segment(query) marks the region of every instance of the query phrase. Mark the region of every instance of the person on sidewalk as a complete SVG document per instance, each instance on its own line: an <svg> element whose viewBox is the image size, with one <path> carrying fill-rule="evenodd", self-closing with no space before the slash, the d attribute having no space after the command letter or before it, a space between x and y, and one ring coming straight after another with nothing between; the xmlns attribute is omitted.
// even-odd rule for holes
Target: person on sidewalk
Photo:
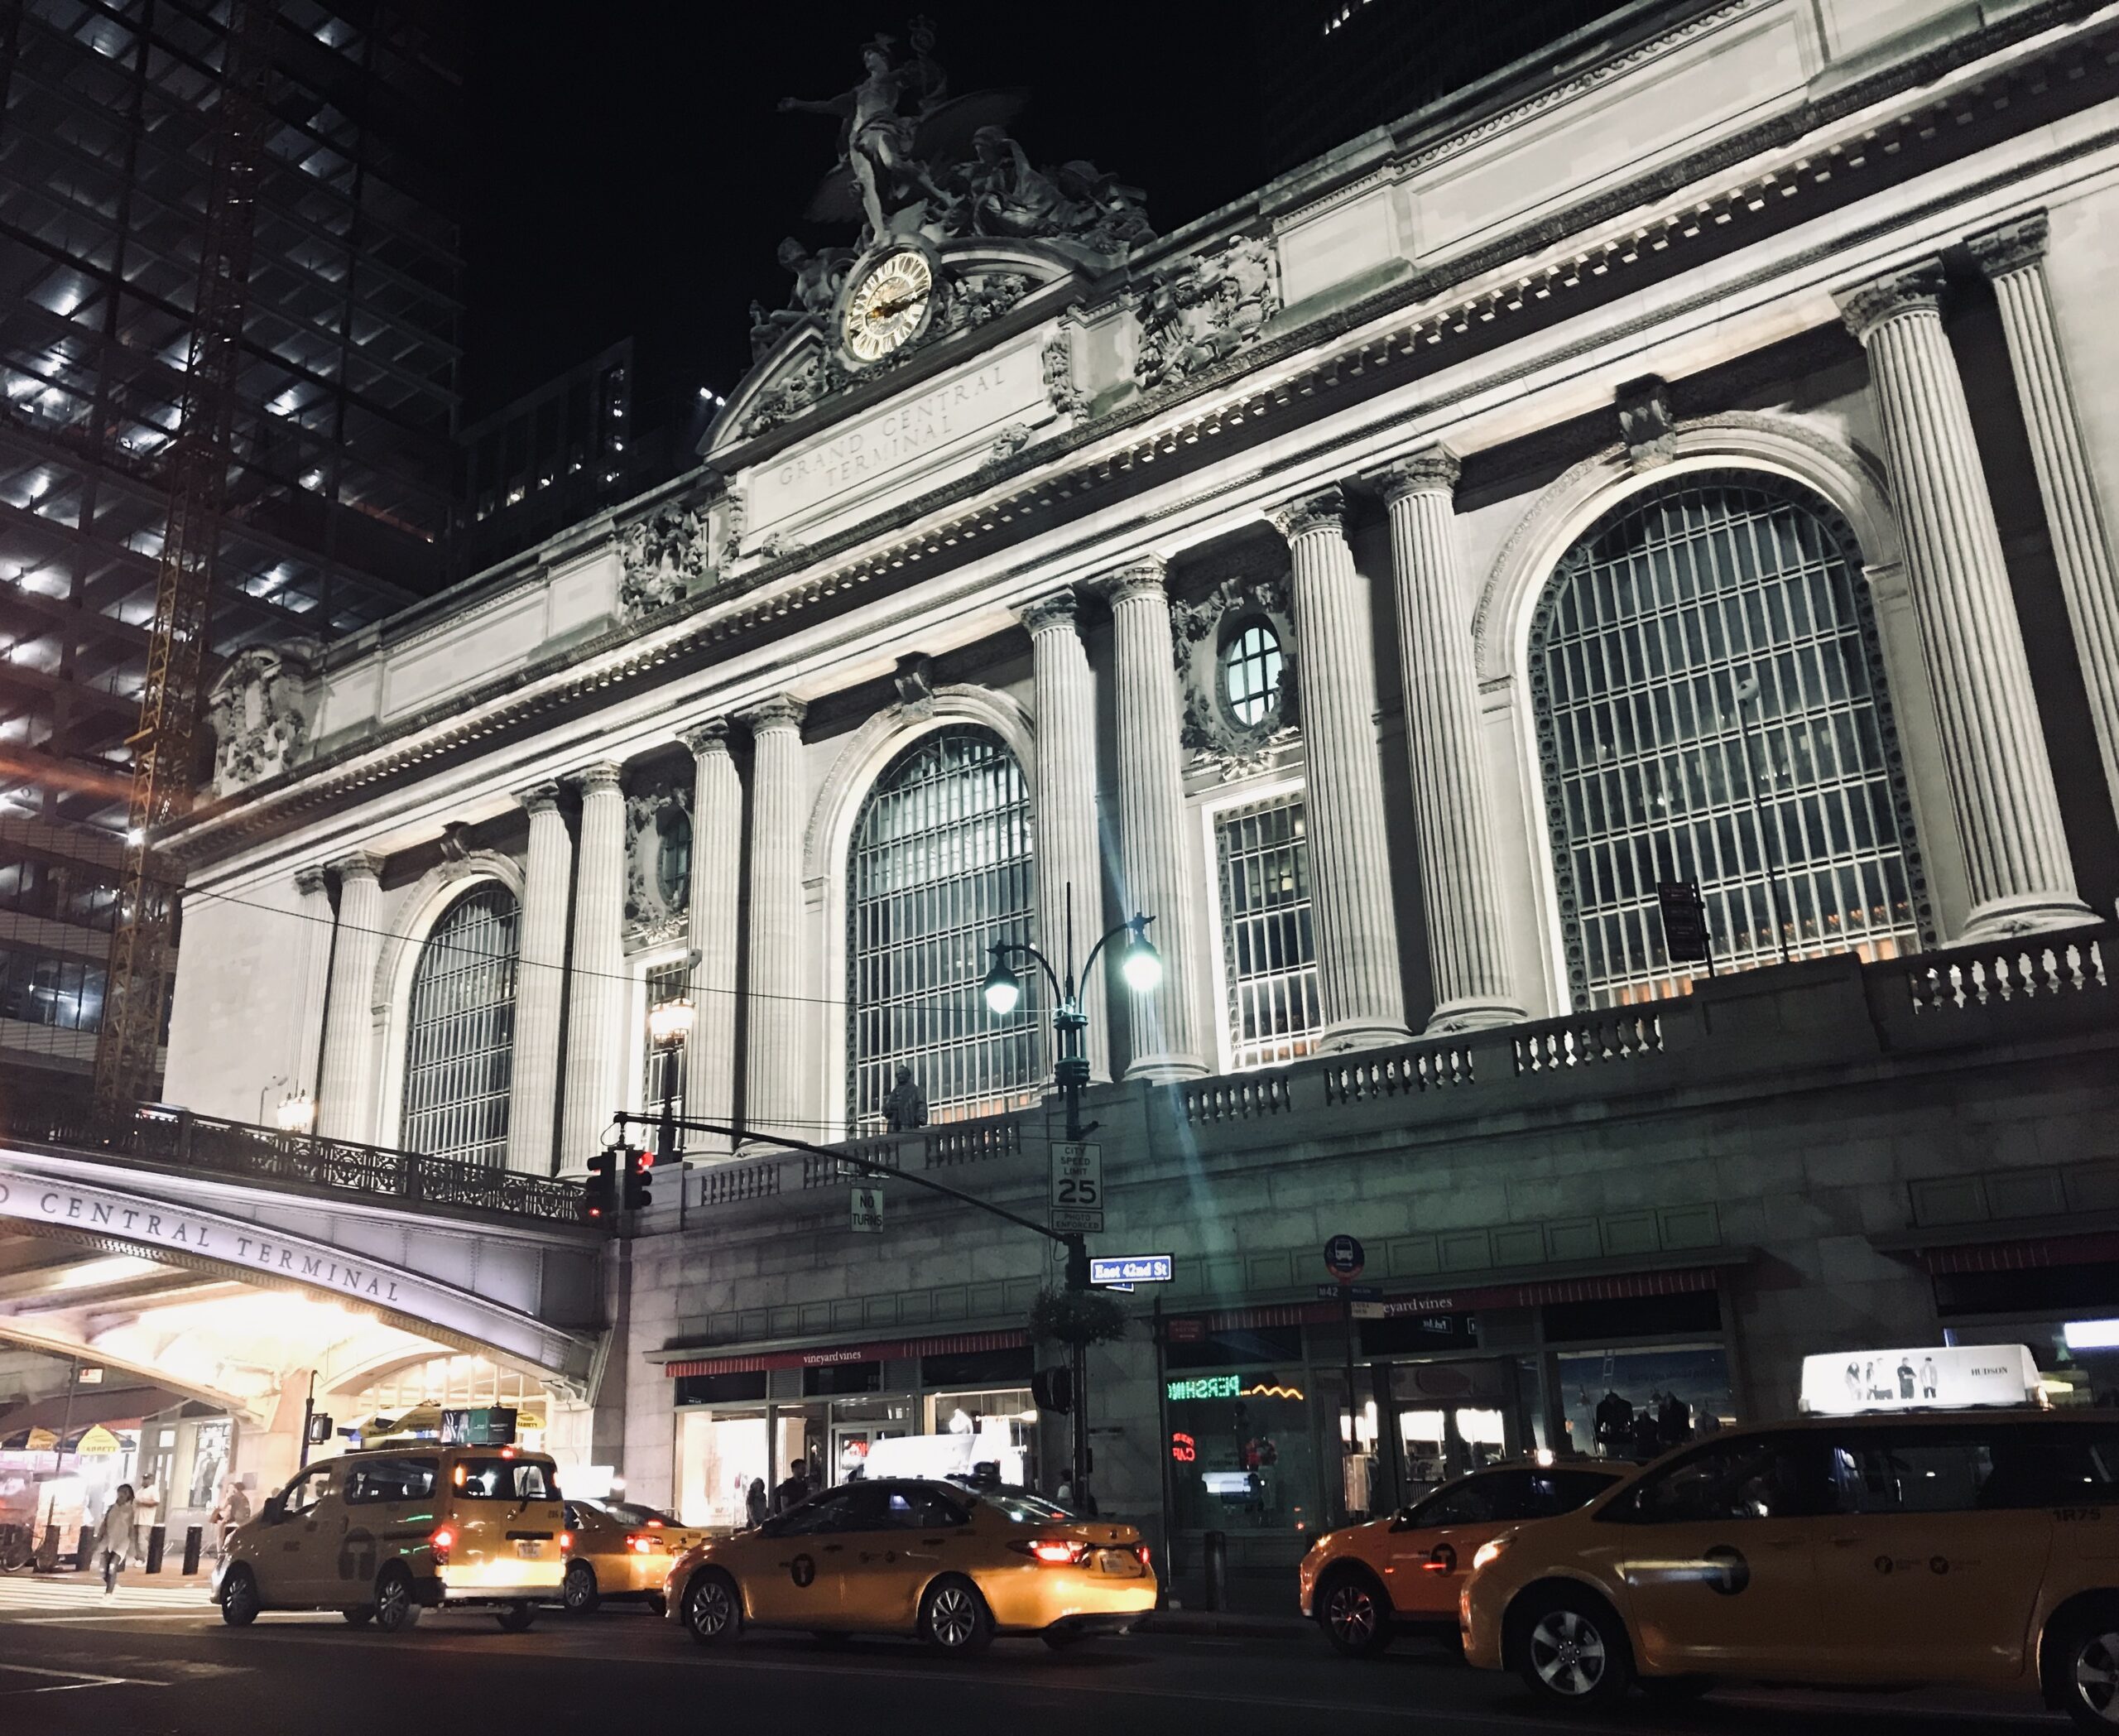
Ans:
<svg viewBox="0 0 2119 1736"><path fill-rule="evenodd" d="M791 1461L789 1476L773 1491L772 1507L775 1514L787 1512L809 1500L814 1491L805 1460L799 1456Z"/></svg>
<svg viewBox="0 0 2119 1736"><path fill-rule="evenodd" d="M209 1522L218 1527L218 1546L220 1552L225 1551L228 1541L237 1529L252 1517L250 1502L239 1479L230 1479L219 1503L209 1515Z"/></svg>
<svg viewBox="0 0 2119 1736"><path fill-rule="evenodd" d="M749 1527L753 1529L763 1524L770 1515L770 1503L763 1478L752 1479L747 1495L747 1515Z"/></svg>
<svg viewBox="0 0 2119 1736"><path fill-rule="evenodd" d="M106 1595L114 1593L118 1571L130 1565L135 1552L137 1513L133 1488L130 1484L121 1484L111 1504L101 1518L94 1540L94 1555L101 1565Z"/></svg>

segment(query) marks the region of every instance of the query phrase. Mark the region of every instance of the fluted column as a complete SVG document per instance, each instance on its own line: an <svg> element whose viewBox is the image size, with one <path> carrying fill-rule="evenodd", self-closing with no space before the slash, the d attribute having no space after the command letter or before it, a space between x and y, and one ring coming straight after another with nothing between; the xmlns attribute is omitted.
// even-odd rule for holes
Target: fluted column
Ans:
<svg viewBox="0 0 2119 1736"><path fill-rule="evenodd" d="M625 811L619 766L606 762L592 767L572 780L580 792L581 811L576 865L565 1065L564 1132L556 1168L562 1173L580 1173L592 1152L601 1147L613 1113L620 1108L624 1008L622 940Z"/></svg>
<svg viewBox="0 0 2119 1736"><path fill-rule="evenodd" d="M684 733L682 738L695 757L689 911L690 943L697 955L690 979L695 1020L686 1047L685 1112L700 1119L726 1123L733 1118L738 934L737 892L742 879L742 790L728 745L727 721L716 719ZM692 1152L709 1157L726 1152L732 1143L721 1135L694 1134L685 1142Z"/></svg>
<svg viewBox="0 0 2119 1736"><path fill-rule="evenodd" d="M332 940L332 918L325 870L320 867L305 867L294 874L300 924L296 937L297 1000L296 1008L296 1048L288 1086L291 1095L307 1091L314 1098L318 1089Z"/></svg>
<svg viewBox="0 0 2119 1736"><path fill-rule="evenodd" d="M810 1137L805 1123L807 1075L800 1051L800 991L802 847L805 818L801 733L805 704L791 696L779 695L741 714L753 735L752 820L749 863L749 957L746 1006L747 1058L744 1125L765 1132Z"/></svg>
<svg viewBox="0 0 2119 1736"><path fill-rule="evenodd" d="M1525 1016L1511 976L1478 728L1479 712L1472 627L1458 560L1454 493L1461 468L1453 453L1435 445L1392 465L1376 478L1386 503L1391 540L1404 715L1421 870L1421 890L1434 1006L1425 1029L1441 1033L1518 1022Z"/></svg>
<svg viewBox="0 0 2119 1736"><path fill-rule="evenodd" d="M2049 237L2046 214L2040 212L1970 239L1971 252L1995 287L2054 553L2096 730L2107 794L2119 808L2119 589L2108 529L2092 476L2062 351L2045 267Z"/></svg>
<svg viewBox="0 0 2119 1736"><path fill-rule="evenodd" d="M544 781L517 793L530 818L520 935L507 1150L509 1168L546 1176L556 1171L555 1142L560 1080L561 1020L565 1002L567 922L573 853L557 782ZM570 1154L578 1166L586 1154Z"/></svg>
<svg viewBox="0 0 2119 1736"><path fill-rule="evenodd" d="M1184 851L1184 807L1179 757L1180 735L1170 618L1163 563L1153 560L1119 571L1100 584L1112 610L1120 816L1125 914L1145 913L1155 919L1149 933L1163 960L1163 982L1153 993L1130 995L1132 1054L1126 1076L1164 1080L1199 1076L1207 1070L1197 1010L1202 956L1196 949Z"/></svg>
<svg viewBox="0 0 2119 1736"><path fill-rule="evenodd" d="M1962 938L1977 940L2091 920L2076 891L2052 772L1986 478L1978 456L1963 385L1940 317L1943 269L1934 261L1840 296L1844 319L1867 350L1924 656L1937 704L1953 809L1968 866L1971 907Z"/></svg>
<svg viewBox="0 0 2119 1736"><path fill-rule="evenodd" d="M1033 646L1035 713L1038 733L1035 795L1037 878L1040 893L1040 945L1063 971L1068 947L1068 889L1072 888L1072 923L1076 959L1084 958L1104 930L1095 785L1096 729L1089 666L1077 628L1077 601L1069 589L1035 600L1019 612ZM1111 1077L1104 985L1100 965L1080 985L1091 1078L1100 1082Z"/></svg>
<svg viewBox="0 0 2119 1736"><path fill-rule="evenodd" d="M1339 1051L1408 1038L1374 721L1377 702L1362 584L1344 534L1343 496L1332 487L1289 505L1272 516L1291 551L1293 618L1302 662L1301 708L1305 755L1312 897L1325 1049Z"/></svg>
<svg viewBox="0 0 2119 1736"><path fill-rule="evenodd" d="M372 1070L375 980L382 941L381 923L380 858L357 852L333 863L340 881L338 919L333 940L318 1100L318 1131L329 1137L372 1143L376 1083Z"/></svg>

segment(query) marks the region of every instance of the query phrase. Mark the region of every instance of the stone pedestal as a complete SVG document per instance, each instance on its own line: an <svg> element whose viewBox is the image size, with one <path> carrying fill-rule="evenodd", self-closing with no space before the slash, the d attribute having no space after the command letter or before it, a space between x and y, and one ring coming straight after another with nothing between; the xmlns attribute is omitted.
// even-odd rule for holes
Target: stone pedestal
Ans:
<svg viewBox="0 0 2119 1736"><path fill-rule="evenodd" d="M299 869L295 875L300 926L297 938L297 983L296 1046L288 1086L290 1094L310 1094L314 1098L319 1088L333 928L326 873L320 866Z"/></svg>
<svg viewBox="0 0 2119 1736"><path fill-rule="evenodd" d="M1425 1031L1439 1034L1520 1022L1525 1015L1511 978L1478 725L1479 709L1472 628L1458 560L1454 495L1460 469L1454 454L1435 446L1391 466L1376 478L1386 503L1391 538L1404 715L1420 860L1421 888L1434 1007Z"/></svg>
<svg viewBox="0 0 2119 1736"><path fill-rule="evenodd" d="M2076 892L2049 761L1986 478L1977 454L1963 386L1939 314L1944 273L1931 262L1840 296L1843 315L1868 353L1908 570L1968 872L1971 909L1960 939L1975 941L2093 920Z"/></svg>
<svg viewBox="0 0 2119 1736"><path fill-rule="evenodd" d="M700 1119L726 1123L733 1121L738 945L738 891L742 881L742 790L728 745L727 721L717 719L685 733L683 739L695 757L689 918L690 945L698 955L690 980L695 1019L686 1049L685 1112ZM685 1137L687 1152L709 1158L728 1153L733 1143L727 1137L694 1132Z"/></svg>
<svg viewBox="0 0 2119 1736"><path fill-rule="evenodd" d="M543 1176L556 1173L555 1134L560 1077L560 1043L565 994L566 937L573 850L557 784L548 781L517 793L530 817L520 935L507 1149L509 1168Z"/></svg>
<svg viewBox="0 0 2119 1736"><path fill-rule="evenodd" d="M1291 551L1293 614L1304 671L1301 700L1306 772L1313 913L1323 1017L1322 1049L1340 1051L1408 1040L1374 720L1377 707L1367 610L1343 527L1344 501L1335 487L1300 500L1272 515Z"/></svg>
<svg viewBox="0 0 2119 1736"><path fill-rule="evenodd" d="M627 1105L621 1102L625 995L622 931L624 892L625 806L619 766L607 762L592 767L573 780L580 794L581 813L576 867L565 1062L561 1143L556 1168L562 1174L583 1174L590 1156L603 1146L614 1112Z"/></svg>
<svg viewBox="0 0 2119 1736"><path fill-rule="evenodd" d="M1060 970L1067 969L1068 889L1071 886L1074 954L1079 964L1104 931L1095 781L1096 729L1090 670L1077 628L1077 600L1070 589L1037 599L1019 612L1033 645L1035 712L1039 738L1035 776L1036 869L1040 897L1038 944ZM1093 1080L1108 1081L1111 1073L1102 961L1081 986L1081 1003L1087 1020L1086 1046Z"/></svg>
<svg viewBox="0 0 2119 1736"><path fill-rule="evenodd" d="M807 1088L809 1070L800 1043L800 926L803 905L802 854L806 811L800 731L806 709L802 701L782 695L741 714L753 735L752 820L749 864L749 951L745 1007L747 1056L744 1127L804 1139L816 1134Z"/></svg>
<svg viewBox="0 0 2119 1736"><path fill-rule="evenodd" d="M1184 807L1180 765L1180 722L1170 610L1162 563L1151 560L1122 570L1100 583L1113 613L1118 772L1124 916L1142 913L1155 918L1149 932L1164 961L1163 983L1154 993L1131 995L1132 1057L1126 1077L1166 1080L1199 1076L1208 1071L1198 1014L1203 957L1196 947L1183 846Z"/></svg>
<svg viewBox="0 0 2119 1736"><path fill-rule="evenodd" d="M1996 290L2054 554L2095 727L2106 788L2116 808L2119 806L2119 587L2107 525L2091 474L2045 271L2049 228L2045 214L2040 213L1972 238L1970 249Z"/></svg>
<svg viewBox="0 0 2119 1736"><path fill-rule="evenodd" d="M333 940L318 1099L318 1131L327 1137L366 1143L376 1142L374 1122L377 1083L373 1071L375 981L382 942L379 858L358 852L333 863L340 883L338 916Z"/></svg>

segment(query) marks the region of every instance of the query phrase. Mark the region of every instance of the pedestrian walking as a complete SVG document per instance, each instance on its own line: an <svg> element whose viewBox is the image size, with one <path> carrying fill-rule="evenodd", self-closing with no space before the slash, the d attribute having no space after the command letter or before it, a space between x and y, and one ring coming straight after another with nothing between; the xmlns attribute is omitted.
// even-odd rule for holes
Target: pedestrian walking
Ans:
<svg viewBox="0 0 2119 1736"><path fill-rule="evenodd" d="M101 1519L94 1541L94 1553L101 1565L106 1595L114 1593L118 1573L130 1564L134 1556L137 1517L134 1489L130 1484L120 1484L112 1503Z"/></svg>

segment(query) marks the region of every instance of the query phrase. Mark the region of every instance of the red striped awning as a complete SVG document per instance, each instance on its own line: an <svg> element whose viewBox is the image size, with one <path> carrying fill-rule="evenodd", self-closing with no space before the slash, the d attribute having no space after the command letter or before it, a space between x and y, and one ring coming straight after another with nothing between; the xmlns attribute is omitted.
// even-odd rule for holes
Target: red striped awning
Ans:
<svg viewBox="0 0 2119 1736"><path fill-rule="evenodd" d="M665 1373L671 1378L765 1372L776 1369L827 1366L873 1360L888 1360L921 1356L963 1354L1025 1348L1030 1344L1026 1332L1018 1330L978 1332L847 1345L829 1345L665 1363Z"/></svg>
<svg viewBox="0 0 2119 1736"><path fill-rule="evenodd" d="M1920 1249L1916 1257L1930 1274L2013 1272L2119 1261L2119 1232L1961 1244Z"/></svg>
<svg viewBox="0 0 2119 1736"><path fill-rule="evenodd" d="M1717 1287L1719 1275L1713 1267L1692 1267L1386 1294L1383 1305L1389 1318L1497 1309L1629 1299L1711 1291ZM1319 1300L1216 1310L1195 1316L1175 1316L1168 1323L1177 1342L1193 1332L1214 1332L1332 1322L1340 1317L1340 1303Z"/></svg>

